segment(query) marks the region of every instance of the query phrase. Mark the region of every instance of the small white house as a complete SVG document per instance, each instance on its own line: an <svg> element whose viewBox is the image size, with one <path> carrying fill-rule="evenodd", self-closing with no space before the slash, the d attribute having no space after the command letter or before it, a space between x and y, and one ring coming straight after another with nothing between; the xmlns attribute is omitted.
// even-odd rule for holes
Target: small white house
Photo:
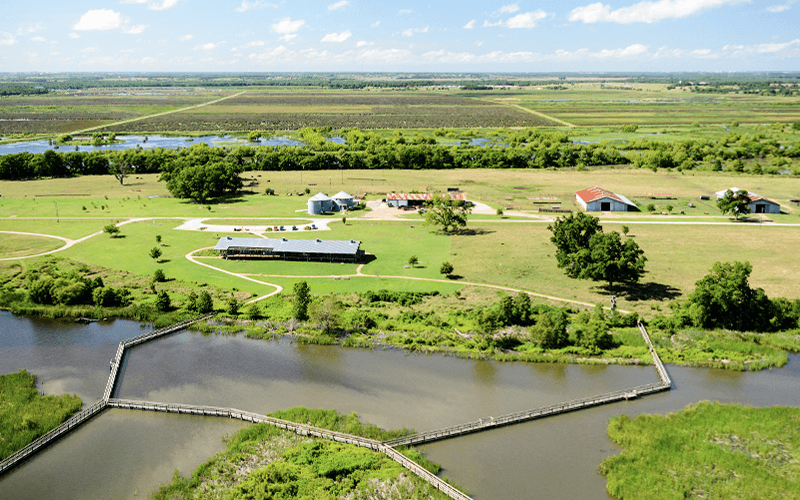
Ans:
<svg viewBox="0 0 800 500"><path fill-rule="evenodd" d="M340 211L343 210L352 209L355 205L354 197L343 191L340 192L331 197L331 198Z"/></svg>
<svg viewBox="0 0 800 500"><path fill-rule="evenodd" d="M749 205L750 213L755 213L757 214L762 213L779 214L781 211L780 204L765 198L753 192L747 191L749 197L751 201ZM728 190L724 190L716 193L716 198L719 199L723 197ZM729 190L733 192L734 194L743 190L736 187L731 187Z"/></svg>
<svg viewBox="0 0 800 500"><path fill-rule="evenodd" d="M624 196L598 187L593 187L576 192L576 202L587 211L601 211L605 212L614 211L620 211L625 212L638 210L637 205Z"/></svg>

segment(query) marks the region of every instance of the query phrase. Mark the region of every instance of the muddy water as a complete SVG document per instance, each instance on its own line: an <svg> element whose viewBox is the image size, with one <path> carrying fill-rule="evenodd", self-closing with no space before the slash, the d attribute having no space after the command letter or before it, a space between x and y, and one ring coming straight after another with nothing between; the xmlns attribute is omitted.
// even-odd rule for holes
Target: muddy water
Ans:
<svg viewBox="0 0 800 500"><path fill-rule="evenodd" d="M299 405L359 413L363 419L385 427L409 427L420 431L657 381L652 367L633 367L496 363L435 356L408 354L394 350L359 350L325 346L299 346L288 341L270 342L185 332L131 350L125 360L116 397L233 407L263 413ZM568 498L606 498L603 478L595 471L602 459L617 452L604 433L608 418L621 413L670 412L704 399L759 405L800 405L800 358L791 355L788 367L756 374L667 366L675 385L671 392L427 445L424 451L446 468L443 473L463 486L477 499ZM220 436L242 427L242 423L221 419L109 410L0 481L0 498L119 498L142 496L169 479L176 467L185 475L222 446ZM138 323L78 326L20 319L0 312L0 371L7 373L24 367L41 376L45 393L78 392L90 403L102 394L109 361L119 340L141 332Z"/></svg>

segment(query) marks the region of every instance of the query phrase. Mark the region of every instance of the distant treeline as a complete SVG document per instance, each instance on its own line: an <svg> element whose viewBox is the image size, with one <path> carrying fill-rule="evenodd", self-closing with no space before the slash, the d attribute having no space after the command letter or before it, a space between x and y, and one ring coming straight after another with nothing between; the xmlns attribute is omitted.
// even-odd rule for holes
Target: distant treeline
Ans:
<svg viewBox="0 0 800 500"><path fill-rule="evenodd" d="M0 156L0 179L9 180L86 175L162 173L167 180L186 168L216 164L230 165L238 171L263 171L387 169L443 169L505 168L530 169L584 167L631 164L641 168L691 170L704 163L714 170L745 172L744 160L752 160L748 168L751 173L776 173L792 159L800 157L800 143L784 146L768 133L730 133L720 140L704 139L666 143L640 138L625 144L574 144L566 133L528 129L511 131L502 139L482 147L464 141L454 144L439 144L432 138L407 138L399 133L390 138L358 129L344 129L336 132L347 141L343 144L325 140L331 130L306 128L299 131L305 146L258 146L212 147L202 143L175 150L159 148L150 150L138 148L119 151L20 153ZM767 163L761 166L759 159Z"/></svg>
<svg viewBox="0 0 800 500"><path fill-rule="evenodd" d="M687 81L708 83L697 89L704 92L730 91L730 86L737 86L750 93L782 90L775 84L800 83L800 73L605 73L601 74L583 73L412 73L408 74L386 73L95 73L64 73L47 75L31 74L0 75L0 95L40 94L55 90L71 89L205 87L315 87L337 89L388 88L408 88L446 86L459 86L469 90L486 90L498 86L542 86L582 80L619 83L664 83L670 85L686 85Z"/></svg>

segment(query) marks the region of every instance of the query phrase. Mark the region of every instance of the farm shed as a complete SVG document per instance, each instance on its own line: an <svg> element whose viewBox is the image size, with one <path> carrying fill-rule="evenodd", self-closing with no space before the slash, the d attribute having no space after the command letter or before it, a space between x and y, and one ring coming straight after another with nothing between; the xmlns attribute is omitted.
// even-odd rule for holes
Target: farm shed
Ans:
<svg viewBox="0 0 800 500"><path fill-rule="evenodd" d="M364 253L360 248L360 241L354 240L291 239L283 238L268 239L262 238L242 238L226 236L219 240L215 248L225 258L241 258L289 260L303 261L340 262L357 262L363 257Z"/></svg>
<svg viewBox="0 0 800 500"><path fill-rule="evenodd" d="M387 205L397 207L420 207L432 199L433 195L432 193L391 193L386 196ZM459 200L462 201L466 201L466 194L458 192L448 192L447 194L450 198L451 201Z"/></svg>
<svg viewBox="0 0 800 500"><path fill-rule="evenodd" d="M593 187L576 192L576 201L587 211L620 211L624 212L631 211L638 211L638 207L625 196L597 187Z"/></svg>
<svg viewBox="0 0 800 500"><path fill-rule="evenodd" d="M765 198L758 194L747 190L751 202L749 205L750 213L764 213L779 214L781 211L780 204ZM716 193L716 198L719 199L723 197L728 190L724 190ZM728 189L735 194L743 189L735 187Z"/></svg>
<svg viewBox="0 0 800 500"><path fill-rule="evenodd" d="M333 201L340 211L353 208L355 205L355 201L353 196L343 191L341 191L335 195L331 197Z"/></svg>

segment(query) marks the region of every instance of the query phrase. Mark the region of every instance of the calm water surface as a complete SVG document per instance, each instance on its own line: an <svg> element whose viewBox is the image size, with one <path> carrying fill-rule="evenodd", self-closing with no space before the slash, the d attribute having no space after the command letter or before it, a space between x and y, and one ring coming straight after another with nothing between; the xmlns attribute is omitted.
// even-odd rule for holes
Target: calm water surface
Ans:
<svg viewBox="0 0 800 500"><path fill-rule="evenodd" d="M657 381L652 367L591 366L500 363L406 353L394 350L360 350L326 346L299 346L288 341L272 342L185 332L130 350L125 360L116 397L233 407L263 413L299 405L358 413L363 419L387 428L408 427L421 431ZM800 405L800 358L791 355L789 366L779 370L745 374L720 370L667 367L675 383L671 392L431 444L423 447L432 459L445 465L443 473L464 487L477 499L570 498L607 498L604 478L595 471L604 458L618 452L604 432L609 417L623 413L672 412L703 399L758 405ZM246 424L220 419L113 410L106 412L0 480L0 498L123 498L144 495L169 479L176 467L185 475L222 447L220 436L234 432ZM0 312L0 372L7 373L23 367L39 375L46 393L76 392L89 404L101 396L117 341L140 333L139 324L121 321L108 324L79 325L18 318Z"/></svg>

